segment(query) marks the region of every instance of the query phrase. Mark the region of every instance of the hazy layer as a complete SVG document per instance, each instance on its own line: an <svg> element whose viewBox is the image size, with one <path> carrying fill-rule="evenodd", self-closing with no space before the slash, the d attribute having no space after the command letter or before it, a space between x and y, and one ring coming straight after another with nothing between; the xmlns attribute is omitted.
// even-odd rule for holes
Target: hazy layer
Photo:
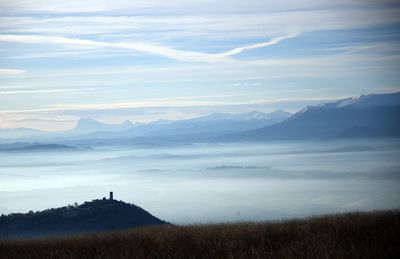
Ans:
<svg viewBox="0 0 400 259"><path fill-rule="evenodd" d="M167 147L163 146L142 147L105 147L93 149L45 152L0 152L0 213L46 209L103 197L110 191L114 191L116 198L139 205L162 219L177 223L272 219L347 210L364 210L400 207L400 162L397 161L400 156L400 140L375 140L308 142L274 142L258 144L203 144Z"/></svg>

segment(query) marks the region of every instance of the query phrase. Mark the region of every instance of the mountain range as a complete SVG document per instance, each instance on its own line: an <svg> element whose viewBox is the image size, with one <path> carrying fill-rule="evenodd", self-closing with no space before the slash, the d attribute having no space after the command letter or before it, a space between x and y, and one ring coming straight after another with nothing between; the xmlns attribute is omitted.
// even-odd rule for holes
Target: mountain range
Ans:
<svg viewBox="0 0 400 259"><path fill-rule="evenodd" d="M309 106L296 113L286 120L276 124L254 130L247 131L221 136L219 140L240 141L291 139L314 139L337 138L372 137L400 137L400 93L394 93L392 94L380 94L362 95L358 97L342 99L337 101L313 106Z"/></svg>
<svg viewBox="0 0 400 259"><path fill-rule="evenodd" d="M28 128L0 128L0 139L18 139L28 137L32 137L32 138L36 137L40 137L42 135L46 133L44 132L39 130Z"/></svg>
<svg viewBox="0 0 400 259"><path fill-rule="evenodd" d="M120 124L108 124L104 123L88 118L81 118L77 123L76 127L71 131L68 133L82 134L96 132L117 132L126 130L135 126L131 121L127 120Z"/></svg>
<svg viewBox="0 0 400 259"><path fill-rule="evenodd" d="M27 130L25 135L21 133L15 139L12 134L4 135L0 130L0 139L11 139L28 142L33 141L38 141L50 143L57 142L75 142L83 140L97 140L129 138L142 138L143 140L156 137L162 137L163 139L184 140L193 140L191 139L204 140L223 134L255 129L283 121L293 114L280 110L269 113L255 111L237 114L223 113L216 113L205 116L190 119L174 121L160 120L147 123L134 123L127 121L120 124L108 124L88 118L81 118L74 129L57 133L48 133L41 131L33 130L34 134ZM4 129L3 131L11 132L13 129ZM16 133L23 129L14 129Z"/></svg>
<svg viewBox="0 0 400 259"><path fill-rule="evenodd" d="M190 142L262 141L271 140L346 138L373 137L400 137L400 92L396 93L363 95L307 107L293 114L280 110L270 113L265 113L257 111L236 114L226 113L216 113L205 116L190 119L173 121L161 120L148 123L134 123L127 121L120 124L107 124L88 118L81 118L74 129L68 131L48 134L36 130L24 129L15 129L14 135L12 129L0 129L0 139L7 139L11 136L18 136L18 140L27 142L38 141L42 143L55 143L69 145L120 144Z"/></svg>
<svg viewBox="0 0 400 259"><path fill-rule="evenodd" d="M112 136L128 136L132 137L137 136L168 135L175 135L178 130L180 134L186 134L202 132L217 132L236 131L250 129L254 129L283 121L293 114L280 110L270 113L266 113L255 111L237 114L223 113L215 113L205 116L190 119L175 121L157 121L144 124L138 123L134 124L130 121L126 121L121 124L107 124L96 121L92 119L80 119L77 124L77 125L71 132L80 134L83 133L101 133L99 134L89 135L92 136L100 137L106 133L117 132L117 134L108 134L107 137Z"/></svg>

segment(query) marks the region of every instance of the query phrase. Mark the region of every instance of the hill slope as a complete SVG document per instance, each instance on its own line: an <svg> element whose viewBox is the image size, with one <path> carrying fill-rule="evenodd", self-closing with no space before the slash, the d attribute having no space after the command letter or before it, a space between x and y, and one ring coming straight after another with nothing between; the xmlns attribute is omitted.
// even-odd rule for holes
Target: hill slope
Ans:
<svg viewBox="0 0 400 259"><path fill-rule="evenodd" d="M385 212L355 213L326 216L280 222L247 223L183 226L164 226L139 228L127 231L65 238L31 240L23 241L0 242L0 258L56 258L60 259L69 258L397 258L400 253L400 247L398 243L400 236L400 211L387 211Z"/></svg>
<svg viewBox="0 0 400 259"><path fill-rule="evenodd" d="M5 216L3 214L0 218L0 239L34 237L60 235L64 235L111 230L116 230L148 225L154 225L165 224L167 223L155 217L140 207L120 201L112 200L93 200L95 201L85 203L78 206L68 206L55 209L49 209L44 211L24 214L20 213L16 214L12 214Z"/></svg>

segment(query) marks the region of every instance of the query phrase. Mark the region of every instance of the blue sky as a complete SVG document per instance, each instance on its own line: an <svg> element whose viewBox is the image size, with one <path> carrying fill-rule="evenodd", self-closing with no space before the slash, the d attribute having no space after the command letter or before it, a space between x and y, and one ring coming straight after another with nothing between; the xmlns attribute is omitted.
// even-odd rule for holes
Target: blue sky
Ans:
<svg viewBox="0 0 400 259"><path fill-rule="evenodd" d="M216 112L244 112L254 110L267 112L279 109L295 112L305 106L340 98L362 94L400 91L399 61L400 57L400 6L399 1L373 0L337 1L295 0L272 1L200 0L190 1L176 0L116 1L92 0L81 1L19 0L10 1L0 0L0 128L29 127L47 130L59 130L72 128L80 117L91 117L105 122L118 123L128 119L134 121L150 121L158 119L183 119Z"/></svg>

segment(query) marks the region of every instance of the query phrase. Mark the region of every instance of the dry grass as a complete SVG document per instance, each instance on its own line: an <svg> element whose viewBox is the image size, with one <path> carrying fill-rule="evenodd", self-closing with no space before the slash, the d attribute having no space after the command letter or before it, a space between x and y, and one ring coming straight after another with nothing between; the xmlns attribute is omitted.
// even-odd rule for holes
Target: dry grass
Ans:
<svg viewBox="0 0 400 259"><path fill-rule="evenodd" d="M206 225L148 227L119 232L114 232L77 236L66 238L58 238L0 242L0 258L55 258L59 259L68 258L381 258L400 258L400 212L396 210L379 212L363 213L352 213L278 222L222 224Z"/></svg>

